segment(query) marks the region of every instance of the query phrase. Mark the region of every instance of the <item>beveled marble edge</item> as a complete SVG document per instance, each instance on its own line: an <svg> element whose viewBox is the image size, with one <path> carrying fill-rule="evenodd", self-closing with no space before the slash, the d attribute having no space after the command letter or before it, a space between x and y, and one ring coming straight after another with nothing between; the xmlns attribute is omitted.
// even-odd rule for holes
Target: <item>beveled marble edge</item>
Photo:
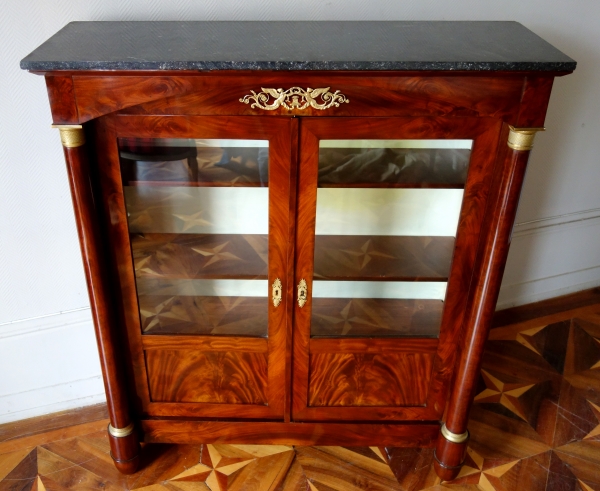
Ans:
<svg viewBox="0 0 600 491"><path fill-rule="evenodd" d="M248 62L244 61L172 61L168 62L148 61L141 62L137 61L32 61L22 60L20 65L21 69L32 71L106 70L133 71L139 70L164 71L168 70L225 71L247 70L262 71L423 71L536 71L569 72L575 70L577 62L450 62L396 62L384 61L380 62L340 61L283 62L277 61Z"/></svg>
<svg viewBox="0 0 600 491"><path fill-rule="evenodd" d="M94 22L71 22L23 59L20 67L30 71L79 70L151 70L232 71L236 70L275 71L544 71L569 72L576 68L575 61L519 23L508 21L441 21L431 22L387 21L284 21L262 22L247 21L127 22Z"/></svg>

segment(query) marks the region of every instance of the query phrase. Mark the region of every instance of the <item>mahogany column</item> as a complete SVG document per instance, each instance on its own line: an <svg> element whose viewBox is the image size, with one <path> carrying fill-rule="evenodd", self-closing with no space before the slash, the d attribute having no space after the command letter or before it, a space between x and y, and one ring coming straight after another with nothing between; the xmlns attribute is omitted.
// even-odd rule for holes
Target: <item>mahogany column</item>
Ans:
<svg viewBox="0 0 600 491"><path fill-rule="evenodd" d="M520 193L531 148L536 133L544 128L515 128L510 126L501 133L505 136L508 128L508 137L507 146L501 149L495 174L495 180L492 194L493 198L487 211L487 219L481 243L485 245L480 251L475 267L474 294L467 310L463 346L458 363L456 376L445 422L442 426L434 454L434 466L439 476L444 480L452 480L457 476L464 461L469 435L467 429L468 417L473 398L481 363L481 358L496 304L508 251Z"/></svg>
<svg viewBox="0 0 600 491"><path fill-rule="evenodd" d="M85 145L84 131L81 125L54 125L60 130L61 140L63 145L76 221L91 307L107 399L110 422L108 427L111 455L117 468L126 474L135 472L139 463L139 443L129 413L127 395L125 391L124 376L115 348L118 344L113 337L111 326L114 318L110 305L110 289L101 237L98 225L98 216L93 194Z"/></svg>

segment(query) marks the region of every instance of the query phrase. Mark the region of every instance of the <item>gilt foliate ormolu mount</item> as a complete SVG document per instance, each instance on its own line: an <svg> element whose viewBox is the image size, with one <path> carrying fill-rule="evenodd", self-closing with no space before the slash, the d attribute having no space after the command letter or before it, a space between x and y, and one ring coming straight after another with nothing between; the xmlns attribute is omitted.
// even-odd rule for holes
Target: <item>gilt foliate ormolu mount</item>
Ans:
<svg viewBox="0 0 600 491"><path fill-rule="evenodd" d="M22 61L22 67L45 76L54 122L61 131L109 406L111 454L121 472L133 472L139 463L139 441L186 443L273 443L311 445L435 446L434 466L444 480L458 475L468 441L467 420L479 374L477 370L496 301L523 178L535 134L542 130L553 79L575 70L575 62L516 22L183 22L72 23Z"/></svg>
<svg viewBox="0 0 600 491"><path fill-rule="evenodd" d="M342 103L349 103L349 101L338 89L334 92L330 92L330 87L313 89L311 88L304 89L299 87L292 87L286 90L269 88L261 88L261 92L257 93L253 91L239 100L246 104L251 104L252 108L267 110L271 111L281 107L290 111L294 109L301 110L311 107L318 110L324 110L333 107L338 107Z"/></svg>

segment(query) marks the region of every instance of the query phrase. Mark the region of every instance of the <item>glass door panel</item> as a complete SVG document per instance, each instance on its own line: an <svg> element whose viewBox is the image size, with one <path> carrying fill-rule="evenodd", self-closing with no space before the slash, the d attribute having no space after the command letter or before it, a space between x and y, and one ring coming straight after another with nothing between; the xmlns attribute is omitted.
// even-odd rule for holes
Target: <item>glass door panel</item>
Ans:
<svg viewBox="0 0 600 491"><path fill-rule="evenodd" d="M130 240L133 256L141 326L144 334L175 334L224 335L268 337L268 261L269 193L268 184L269 140L212 140L140 138L118 138L119 153Z"/></svg>
<svg viewBox="0 0 600 491"><path fill-rule="evenodd" d="M471 152L472 140L319 140L319 152L311 326L311 337L438 337L455 239Z"/></svg>

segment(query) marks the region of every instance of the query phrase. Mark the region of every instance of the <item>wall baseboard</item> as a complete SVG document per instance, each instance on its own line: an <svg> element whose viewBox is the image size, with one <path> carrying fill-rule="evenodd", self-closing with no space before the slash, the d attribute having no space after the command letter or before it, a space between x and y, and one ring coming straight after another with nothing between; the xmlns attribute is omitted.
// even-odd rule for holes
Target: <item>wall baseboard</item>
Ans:
<svg viewBox="0 0 600 491"><path fill-rule="evenodd" d="M0 423L4 423L88 405L101 403L106 400L97 351L90 308L4 324L0 326L0 373L4 374L0 380Z"/></svg>
<svg viewBox="0 0 600 491"><path fill-rule="evenodd" d="M22 393L0 396L0 424L34 417L71 409L103 403L105 403L106 399L101 375L85 380L67 382L63 384L47 387L33 389ZM98 389L102 391L97 393Z"/></svg>
<svg viewBox="0 0 600 491"><path fill-rule="evenodd" d="M62 429L71 428L75 426L84 427L91 423L108 419L108 408L106 402L98 404L89 405L82 407L51 413L36 417L23 419L4 424L0 424L0 446L5 443L26 437L52 432Z"/></svg>
<svg viewBox="0 0 600 491"><path fill-rule="evenodd" d="M537 302L593 288L600 286L600 265L587 269L515 284L502 286L496 309L501 310L516 306L520 306Z"/></svg>
<svg viewBox="0 0 600 491"><path fill-rule="evenodd" d="M597 287L557 297L552 298L537 302L510 308L497 311L494 314L491 328L503 327L532 320L545 318L569 312L569 315L573 314L580 309L585 309L591 306L600 307L600 287Z"/></svg>
<svg viewBox="0 0 600 491"><path fill-rule="evenodd" d="M560 216L516 224L513 232L511 247L497 306L498 310L531 303L595 287L600 285L600 210L594 209Z"/></svg>

